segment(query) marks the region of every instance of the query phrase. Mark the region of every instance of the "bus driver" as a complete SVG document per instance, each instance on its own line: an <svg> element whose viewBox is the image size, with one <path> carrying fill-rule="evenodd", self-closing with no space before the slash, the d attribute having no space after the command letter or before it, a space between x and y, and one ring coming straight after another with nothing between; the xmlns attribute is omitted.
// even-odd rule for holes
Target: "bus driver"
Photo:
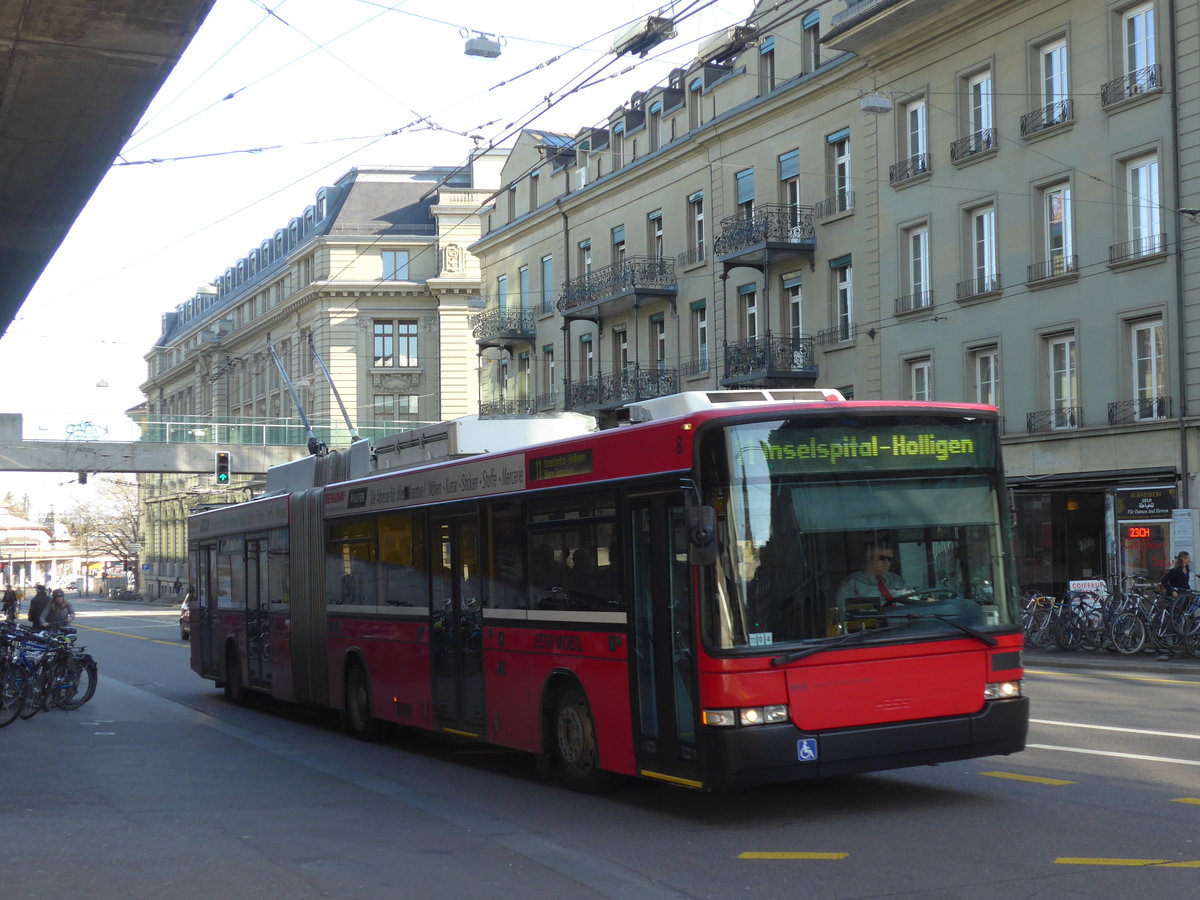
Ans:
<svg viewBox="0 0 1200 900"><path fill-rule="evenodd" d="M902 576L891 570L895 559L895 548L883 543L868 543L865 548L864 568L849 575L840 585L837 596L838 606L844 611L847 600L875 600L881 609L896 605L903 601L915 599L915 590L906 583Z"/></svg>

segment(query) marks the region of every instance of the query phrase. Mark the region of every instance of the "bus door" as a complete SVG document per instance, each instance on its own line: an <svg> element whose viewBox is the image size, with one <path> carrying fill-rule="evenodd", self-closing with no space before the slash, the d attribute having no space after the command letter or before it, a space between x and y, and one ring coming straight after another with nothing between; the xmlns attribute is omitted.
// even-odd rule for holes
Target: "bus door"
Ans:
<svg viewBox="0 0 1200 900"><path fill-rule="evenodd" d="M472 737L483 737L485 727L483 673L480 535L478 517L471 515L431 517L431 530L433 589L431 597L431 627L432 691L437 729L447 732Z"/></svg>
<svg viewBox="0 0 1200 900"><path fill-rule="evenodd" d="M246 590L245 641L249 686L269 688L271 682L270 659L270 625L268 573L268 538L264 535L248 538L246 546Z"/></svg>
<svg viewBox="0 0 1200 900"><path fill-rule="evenodd" d="M675 493L630 499L633 581L631 678L633 689L635 744L639 773L691 786L701 786L696 736L696 671L693 647L693 603L685 513L682 497Z"/></svg>
<svg viewBox="0 0 1200 900"><path fill-rule="evenodd" d="M201 545L197 550L197 571L198 581L195 602L197 613L197 632L191 636L199 649L201 674L219 677L221 640L219 632L218 589L216 578L216 545Z"/></svg>

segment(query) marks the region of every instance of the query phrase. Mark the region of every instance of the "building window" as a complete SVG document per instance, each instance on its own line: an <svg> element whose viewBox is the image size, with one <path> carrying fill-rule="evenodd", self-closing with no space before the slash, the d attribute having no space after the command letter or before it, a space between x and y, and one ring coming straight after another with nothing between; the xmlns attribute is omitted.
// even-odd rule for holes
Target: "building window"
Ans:
<svg viewBox="0 0 1200 900"><path fill-rule="evenodd" d="M623 328L613 331L613 366L615 371L621 371L628 367L630 363L629 354L628 332Z"/></svg>
<svg viewBox="0 0 1200 900"><path fill-rule="evenodd" d="M545 381L545 389L548 395L549 404L553 404L557 395L556 373L555 362L555 353L553 345L545 345L542 349L542 353L543 369Z"/></svg>
<svg viewBox="0 0 1200 900"><path fill-rule="evenodd" d="M702 192L696 192L688 197L688 215L689 243L692 249L692 258L688 262L699 262L705 260L705 239L704 202Z"/></svg>
<svg viewBox="0 0 1200 900"><path fill-rule="evenodd" d="M1123 57L1124 75L1132 76L1156 64L1156 45L1154 7L1153 3L1146 3L1127 10L1122 14Z"/></svg>
<svg viewBox="0 0 1200 900"><path fill-rule="evenodd" d="M769 36L761 42L759 49L759 94L767 94L775 88L776 80L775 57L774 36Z"/></svg>
<svg viewBox="0 0 1200 900"><path fill-rule="evenodd" d="M385 250L381 252L382 264L382 279L386 281L407 281L409 277L408 273L409 261L409 252L405 250Z"/></svg>
<svg viewBox="0 0 1200 900"><path fill-rule="evenodd" d="M967 78L968 133L974 140L974 152L979 152L984 149L991 149L994 145L994 106L991 70L985 70Z"/></svg>
<svg viewBox="0 0 1200 900"><path fill-rule="evenodd" d="M1065 38L1059 38L1035 48L1036 58L1034 68L1037 84L1036 93L1042 106L1021 117L1021 135L1026 136L1070 120L1072 116L1072 105L1069 95L1069 81L1067 44Z"/></svg>
<svg viewBox="0 0 1200 900"><path fill-rule="evenodd" d="M815 71L820 65L820 15L819 10L813 10L806 14L802 20L801 49L801 73L809 73Z"/></svg>
<svg viewBox="0 0 1200 900"><path fill-rule="evenodd" d="M929 283L930 271L930 253L928 224L922 224L908 230L905 235L906 257L906 279L910 302L909 309L927 306L933 302Z"/></svg>
<svg viewBox="0 0 1200 900"><path fill-rule="evenodd" d="M507 275L501 275L497 277L497 288L496 305L497 309L502 310L506 309L507 305L507 294L508 290L507 283Z"/></svg>
<svg viewBox="0 0 1200 900"><path fill-rule="evenodd" d="M417 322L413 320L373 320L373 366L378 367L414 367L419 365L418 353Z"/></svg>
<svg viewBox="0 0 1200 900"><path fill-rule="evenodd" d="M1162 228L1159 174L1159 163L1156 153L1128 161L1125 166L1127 177L1127 223L1130 256L1140 256L1163 252L1165 248L1165 235Z"/></svg>
<svg viewBox="0 0 1200 900"><path fill-rule="evenodd" d="M704 301L697 301L691 307L692 317L693 351L696 358L699 372L707 372L709 367L709 340L706 305Z"/></svg>
<svg viewBox="0 0 1200 900"><path fill-rule="evenodd" d="M1047 338L1049 382L1049 396L1051 408L1051 427L1055 429L1073 428L1077 425L1076 410L1078 393L1077 378L1076 342L1074 334Z"/></svg>
<svg viewBox="0 0 1200 900"><path fill-rule="evenodd" d="M830 193L815 212L819 218L852 210L854 205L854 199L851 187L850 129L845 129L827 137L827 181Z"/></svg>
<svg viewBox="0 0 1200 900"><path fill-rule="evenodd" d="M542 313L547 314L554 311L554 268L552 255L547 255L541 259Z"/></svg>
<svg viewBox="0 0 1200 900"><path fill-rule="evenodd" d="M746 219L752 218L755 196L754 169L747 169L735 173L735 202L737 214Z"/></svg>
<svg viewBox="0 0 1200 900"><path fill-rule="evenodd" d="M911 360L906 363L908 377L909 399L918 402L932 401L932 361L926 357L919 359Z"/></svg>
<svg viewBox="0 0 1200 900"><path fill-rule="evenodd" d="M663 314L659 313L651 316L650 321L651 346L654 356L653 361L656 368L661 371L665 368L667 343L666 338L665 318Z"/></svg>
<svg viewBox="0 0 1200 900"><path fill-rule="evenodd" d="M794 343L803 337L802 302L802 288L799 282L785 283L784 290L787 314L788 331Z"/></svg>
<svg viewBox="0 0 1200 900"><path fill-rule="evenodd" d="M1000 407L1000 361L998 348L994 347L976 349L971 353L975 402Z"/></svg>
<svg viewBox="0 0 1200 900"><path fill-rule="evenodd" d="M967 249L967 280L959 284L958 299L963 299L1000 290L1001 285L997 268L997 256L994 206L988 205L969 210L966 215L965 245Z"/></svg>
<svg viewBox="0 0 1200 900"><path fill-rule="evenodd" d="M625 136L623 123L619 123L612 129L611 144L611 162L613 171L615 171L623 166L624 160L624 142Z"/></svg>
<svg viewBox="0 0 1200 900"><path fill-rule="evenodd" d="M651 254L655 259L662 260L664 256L664 241L661 208L649 214L647 219L648 239L648 244Z"/></svg>
<svg viewBox="0 0 1200 900"><path fill-rule="evenodd" d="M625 229L622 224L611 229L611 242L612 250L611 259L612 263L617 264L623 263L625 258L626 250Z"/></svg>
<svg viewBox="0 0 1200 900"><path fill-rule="evenodd" d="M515 183L509 186L507 193L507 218L509 222L514 221L517 215L516 208L516 197L517 189Z"/></svg>
<svg viewBox="0 0 1200 900"><path fill-rule="evenodd" d="M738 289L741 311L742 335L745 340L755 340L758 336L758 324L757 289L754 284L741 285Z"/></svg>
<svg viewBox="0 0 1200 900"><path fill-rule="evenodd" d="M1044 242L1043 247L1045 264L1042 271L1034 273L1032 280L1037 280L1037 276L1052 277L1074 272L1076 267L1073 257L1071 195L1070 185L1056 185L1042 191Z"/></svg>
<svg viewBox="0 0 1200 900"><path fill-rule="evenodd" d="M854 337L853 318L853 291L852 266L848 260L843 264L833 267L834 283L834 318L836 333L836 340L841 341L849 341Z"/></svg>
<svg viewBox="0 0 1200 900"><path fill-rule="evenodd" d="M375 394L373 400L373 417L376 422L395 421L415 421L418 414L418 398L414 395L392 394Z"/></svg>
<svg viewBox="0 0 1200 900"><path fill-rule="evenodd" d="M530 212L536 209L539 204L539 172L534 172L530 173L529 180Z"/></svg>
<svg viewBox="0 0 1200 900"><path fill-rule="evenodd" d="M799 170L799 150L793 150L778 156L778 167L780 183L780 201L788 208L789 224L792 228L799 224L800 189Z"/></svg>
<svg viewBox="0 0 1200 900"><path fill-rule="evenodd" d="M591 246L590 239L579 242L578 247L578 266L580 274L584 276L589 275L592 270L592 261Z"/></svg>
<svg viewBox="0 0 1200 900"><path fill-rule="evenodd" d="M518 271L519 308L523 311L529 308L529 300L530 286L528 266L521 266Z"/></svg>
<svg viewBox="0 0 1200 900"><path fill-rule="evenodd" d="M647 129L648 133L649 151L651 154L659 149L661 140L661 102L655 102L649 108Z"/></svg>
<svg viewBox="0 0 1200 900"><path fill-rule="evenodd" d="M690 81L687 100L689 124L689 130L697 130L703 122L701 105L702 101L703 78L698 77Z"/></svg>
<svg viewBox="0 0 1200 900"><path fill-rule="evenodd" d="M902 149L902 158L908 161L909 176L928 171L927 105L925 99L921 98L904 105L904 139Z"/></svg>
<svg viewBox="0 0 1200 900"><path fill-rule="evenodd" d="M592 378L594 374L594 354L593 343L591 334L587 334L580 337L580 377L585 380Z"/></svg>
<svg viewBox="0 0 1200 900"><path fill-rule="evenodd" d="M1162 319L1157 319L1134 323L1131 327L1131 355L1135 405L1134 420L1146 420L1165 417L1165 403L1160 400L1166 395L1166 379L1164 333Z"/></svg>

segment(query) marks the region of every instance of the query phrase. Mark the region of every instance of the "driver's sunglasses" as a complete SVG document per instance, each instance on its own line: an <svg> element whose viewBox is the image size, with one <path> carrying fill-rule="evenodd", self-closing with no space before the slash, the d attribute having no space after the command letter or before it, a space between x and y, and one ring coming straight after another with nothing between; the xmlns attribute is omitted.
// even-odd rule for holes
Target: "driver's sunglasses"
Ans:
<svg viewBox="0 0 1200 900"><path fill-rule="evenodd" d="M895 558L891 555L887 555L879 554L881 555L876 555L875 560L882 562L892 562Z"/></svg>

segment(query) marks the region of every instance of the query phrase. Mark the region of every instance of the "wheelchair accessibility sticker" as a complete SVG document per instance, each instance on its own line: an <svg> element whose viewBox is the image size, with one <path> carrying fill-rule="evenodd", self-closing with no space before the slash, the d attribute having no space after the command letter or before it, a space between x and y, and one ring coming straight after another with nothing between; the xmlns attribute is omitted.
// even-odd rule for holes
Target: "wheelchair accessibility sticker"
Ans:
<svg viewBox="0 0 1200 900"><path fill-rule="evenodd" d="M814 761L818 759L817 746L817 740L811 739L799 739L797 742L797 756L799 761Z"/></svg>

